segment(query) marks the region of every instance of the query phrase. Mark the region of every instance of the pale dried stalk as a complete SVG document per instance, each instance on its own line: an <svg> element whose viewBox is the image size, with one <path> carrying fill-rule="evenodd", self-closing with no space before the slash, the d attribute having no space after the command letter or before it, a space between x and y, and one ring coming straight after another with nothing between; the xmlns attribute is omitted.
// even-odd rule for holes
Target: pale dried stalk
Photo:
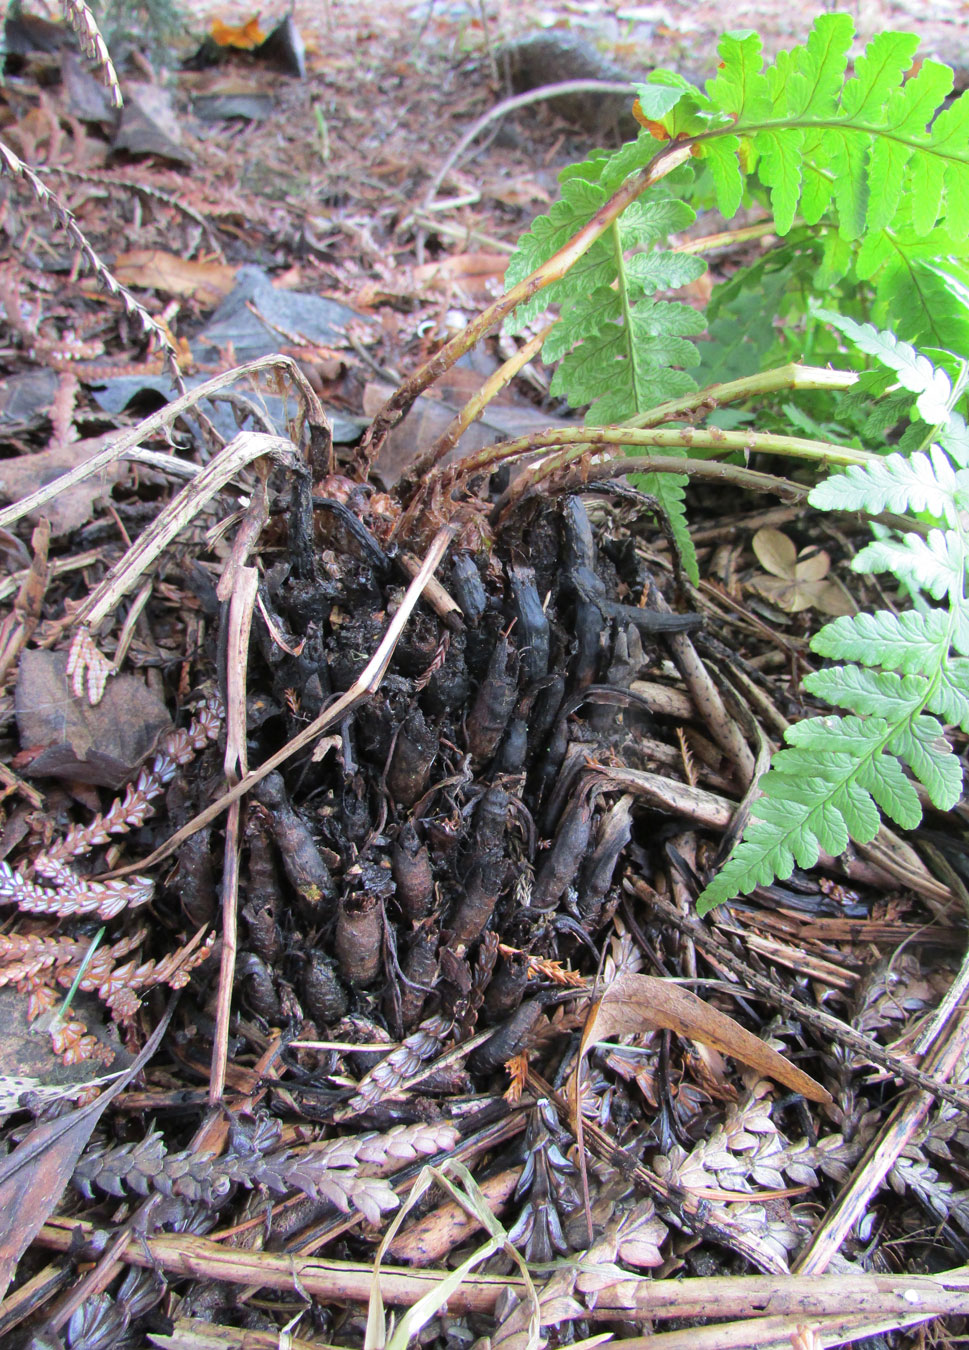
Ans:
<svg viewBox="0 0 969 1350"><path fill-rule="evenodd" d="M783 1309L788 1287L793 1306L804 1314L832 1311L832 1305L858 1310L860 1299L865 1310L875 1313L875 1300L882 1295L897 1319L901 1317L900 1299L916 1317L969 1313L969 1285L964 1267L934 1276L837 1276L812 1281L813 1294L792 1277L742 1276L659 1281L615 1272L623 1293L623 1307L628 1308L627 1290L637 1287L636 1311L640 1317L673 1317L694 1315L696 1306L712 1306L703 1289L712 1285L720 1296L721 1282L729 1286L722 1296L745 1301L747 1309L771 1292ZM332 1261L230 1247L208 1239L186 1234L159 1235L129 1244L123 1258L126 1263L150 1268L154 1262L168 1276L247 1284L291 1293L295 1287L322 1301L342 1298L366 1304L373 1280L373 1264ZM478 1274L455 1290L447 1302L449 1313L492 1312L499 1297L506 1292L523 1295L525 1283L516 1277ZM381 1266L381 1291L386 1304L409 1306L433 1290L452 1272L444 1271ZM52 1219L39 1232L37 1243L53 1250L69 1251L75 1232L84 1244L96 1244L99 1232L91 1222L76 1218ZM597 1302L597 1307L575 1311L571 1316L617 1318L615 1307ZM654 1296L658 1304L654 1314L650 1303ZM678 1311L681 1298L686 1312Z"/></svg>
<svg viewBox="0 0 969 1350"><path fill-rule="evenodd" d="M258 585L258 571L255 567L240 566L235 574L235 583L230 602L226 661L227 731L224 765L227 783L235 783L247 773L246 702L248 644ZM229 808L225 834L222 894L222 947L215 1030L212 1052L209 1095L210 1106L217 1107L224 1090L228 1051L232 997L237 951L237 926L239 875L241 852L240 828L242 804L239 800Z"/></svg>
<svg viewBox="0 0 969 1350"><path fill-rule="evenodd" d="M792 1346L814 1346L820 1350L920 1324L938 1315L932 1312L908 1310L904 1313L861 1315L849 1313L821 1318L808 1317L799 1312L790 1316L752 1319L633 1338L623 1342L624 1350L758 1350L792 1350ZM969 1302L963 1296L952 1300L957 1307L969 1308Z"/></svg>
<svg viewBox="0 0 969 1350"><path fill-rule="evenodd" d="M544 342L554 326L554 322L547 325L519 349L490 376L476 393L455 416L440 437L407 471L408 480L419 482L455 447L466 429L479 417L487 406L497 395L539 353Z"/></svg>
<svg viewBox="0 0 969 1350"><path fill-rule="evenodd" d="M201 470L173 457L158 456L140 447L140 442L171 426L178 417L205 399L247 376L274 369L283 373L292 381L307 419L317 425L326 425L325 414L317 396L293 358L278 354L259 358L214 377L173 401L112 441L109 445L82 463L0 511L0 529L8 528L26 515L38 510L62 492L100 473L119 458L130 457L157 467L162 460L168 471L196 477ZM0 143L0 157L4 149Z"/></svg>
<svg viewBox="0 0 969 1350"><path fill-rule="evenodd" d="M267 456L292 467L298 462L296 448L288 438L247 431L238 434L208 465L172 499L77 610L74 622L94 630L112 611L122 597L136 585L142 574L214 495L255 459Z"/></svg>
<svg viewBox="0 0 969 1350"><path fill-rule="evenodd" d="M244 431L238 434L207 466L172 499L78 608L71 621L78 626L70 651L67 671L77 698L86 692L89 702L96 704L102 696L108 674L115 673L116 665L108 662L93 642L90 630L97 628L185 526L243 468L254 460L266 456L293 467L298 463L296 446L286 438Z"/></svg>

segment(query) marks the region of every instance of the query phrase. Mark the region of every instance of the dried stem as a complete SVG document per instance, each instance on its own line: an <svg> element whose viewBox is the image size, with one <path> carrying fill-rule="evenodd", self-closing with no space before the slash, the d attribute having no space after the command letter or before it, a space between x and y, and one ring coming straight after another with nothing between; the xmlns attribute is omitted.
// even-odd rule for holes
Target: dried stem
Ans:
<svg viewBox="0 0 969 1350"><path fill-rule="evenodd" d="M77 222L73 214L39 176L4 143L0 141L0 168L4 168L13 178L25 180L37 200L68 234L101 284L110 294L119 298L127 312L138 320L145 332L153 335L165 352L166 361L180 395L185 393L177 351L164 327L146 310L127 287L120 283L96 252Z"/></svg>
<svg viewBox="0 0 969 1350"><path fill-rule="evenodd" d="M555 281L561 279L634 200L651 186L690 158L693 142L686 141L660 149L643 169L630 176L618 191L596 212L588 223L550 259L486 309L400 386L380 410L367 432L354 461L353 470L361 479L365 478L388 433L404 416L419 395L449 369L490 330L518 306Z"/></svg>

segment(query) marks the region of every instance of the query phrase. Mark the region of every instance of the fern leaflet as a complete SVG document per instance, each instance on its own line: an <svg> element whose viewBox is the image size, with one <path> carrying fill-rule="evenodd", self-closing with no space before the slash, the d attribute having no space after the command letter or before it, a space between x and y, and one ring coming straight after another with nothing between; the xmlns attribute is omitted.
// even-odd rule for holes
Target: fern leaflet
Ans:
<svg viewBox="0 0 969 1350"><path fill-rule="evenodd" d="M879 830L880 812L906 830L917 827L923 815L913 778L921 783L934 806L948 811L960 800L963 773L939 718L969 732L969 603L966 596L967 538L963 522L969 499L969 469L955 469L938 443L908 457L895 453L831 476L811 491L810 504L823 509L926 512L935 522L924 538L913 530L900 538L878 538L861 550L851 565L860 572L889 571L910 588L918 608L900 615L884 612L839 618L822 628L810 644L818 655L847 662L809 674L803 684L812 693L848 713L807 719L787 729L787 747L777 753L761 783L753 820L729 860L698 899L701 914L724 901L816 863L821 849L836 856L853 841L866 844ZM964 386L964 371L954 387L945 371L891 335L838 318L833 321L848 337L891 369L917 401L917 412L935 422L943 445L950 431L957 445L964 433L962 419L949 408ZM931 607L926 596L946 606Z"/></svg>
<svg viewBox="0 0 969 1350"><path fill-rule="evenodd" d="M575 406L588 405L593 426L628 420L697 387L690 371L700 361L693 339L706 325L695 309L663 297L702 274L704 262L664 246L670 233L684 229L694 218L693 209L670 192L690 188L698 168L724 216L735 214L747 190L766 189L777 231L799 241L772 280L795 287L806 268L814 271L814 289L827 289L846 277L875 286L875 314L906 315L902 330L942 347L955 330L969 338L967 311L950 298L958 257L969 256L969 216L960 208L969 193L969 93L939 112L952 86L952 71L930 60L908 79L918 42L911 34L881 33L847 75L854 24L844 13L819 16L805 45L784 53L765 69L758 35L727 34L720 43L721 67L703 92L678 75L658 70L639 88L637 112L645 130L614 153L598 152L561 174L562 198L522 237L509 264L505 283L515 286L544 264L601 213L601 233L572 268L519 308L508 327L518 332L551 304L561 306L561 320L544 345L544 359L561 362L552 387ZM693 160L647 188L615 218L608 211L609 200L632 173L646 169L657 155L657 138L692 143ZM727 366L753 334L752 350L777 339L758 307L747 305L739 324L725 319L713 332L707 367ZM686 528L682 477L651 474L637 481L665 508L688 575L697 581L696 560ZM944 369L918 395L922 414L931 425L946 398ZM921 379L914 350L896 342L896 372L903 384ZM793 229L798 214L815 235ZM770 270L761 268L762 285L771 280Z"/></svg>

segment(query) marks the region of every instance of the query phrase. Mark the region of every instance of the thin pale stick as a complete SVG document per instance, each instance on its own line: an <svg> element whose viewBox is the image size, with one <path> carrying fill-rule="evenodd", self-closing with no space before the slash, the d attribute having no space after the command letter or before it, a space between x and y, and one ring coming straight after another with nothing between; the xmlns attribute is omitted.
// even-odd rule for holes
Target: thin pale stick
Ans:
<svg viewBox="0 0 969 1350"><path fill-rule="evenodd" d="M229 808L225 836L222 893L222 950L208 1103L214 1108L222 1098L225 1084L232 999L237 951L238 890L241 852L240 827L243 803L235 800ZM247 774L246 729L246 673L249 638L259 579L257 568L247 566L238 568L230 604L226 681L227 707L227 737L225 755L226 781L236 782Z"/></svg>

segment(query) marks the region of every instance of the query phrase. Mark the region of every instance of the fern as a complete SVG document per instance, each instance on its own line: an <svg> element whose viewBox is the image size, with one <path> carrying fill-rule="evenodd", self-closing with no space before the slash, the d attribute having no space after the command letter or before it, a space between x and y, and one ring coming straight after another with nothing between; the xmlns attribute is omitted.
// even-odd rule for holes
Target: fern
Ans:
<svg viewBox="0 0 969 1350"><path fill-rule="evenodd" d="M810 492L811 505L826 510L918 512L933 518L925 539L915 532L872 540L851 563L858 572L890 572L910 590L916 608L898 615L886 611L840 618L822 628L810 645L822 657L846 662L806 676L807 691L848 713L807 719L787 729L787 747L775 754L754 808L756 818L725 865L699 898L700 911L792 873L794 866L813 867L822 849L836 856L849 844L870 842L880 826L880 812L906 830L916 828L923 814L913 778L921 783L934 807L950 811L962 794L962 771L939 718L969 733L969 602L966 595L966 567L969 551L964 514L969 506L969 470L965 466L965 423L951 407L964 390L965 370L954 385L945 370L893 335L831 315L825 316L858 346L892 369L914 402L915 414L934 425L938 442L907 457L896 452L829 477Z"/></svg>
<svg viewBox="0 0 969 1350"><path fill-rule="evenodd" d="M687 304L653 299L659 289L675 289L700 276L707 266L701 259L656 247L671 232L683 229L695 219L693 208L672 196L666 183L634 202L593 245L567 275L517 311L515 326L519 331L551 303L561 303L561 318L544 345L543 359L559 363L550 392L567 398L573 406L591 405L586 421L593 426L624 421L668 398L695 390L698 384L683 368L699 364L698 350L689 339L705 329L704 317ZM617 156L597 156L564 172L562 199L521 239L506 275L506 285L513 285L566 243L606 201L619 176L629 170L629 159L621 150ZM695 556L685 523L684 476L644 475L643 488L657 498L668 518L690 578L698 581Z"/></svg>
<svg viewBox="0 0 969 1350"><path fill-rule="evenodd" d="M845 13L819 16L807 42L764 67L759 36L727 34L720 43L721 68L703 92L680 76L658 70L638 89L637 114L645 130L613 154L599 151L562 174L562 199L521 238L506 275L508 286L525 280L590 222L627 178L653 161L659 140L692 141L693 162L646 189L599 237L569 272L518 309L509 328L519 332L550 304L561 305L561 321L546 341L543 357L560 363L551 388L575 406L588 404L591 425L635 419L656 404L696 388L697 349L690 340L706 326L694 308L657 297L701 275L703 261L663 247L669 233L687 228L696 213L670 189L702 199L706 183L725 218L735 215L746 190L766 192L777 232L791 240L724 288L711 311L711 344L705 344L705 376L721 380L741 373L740 362L760 363L778 336L769 320L784 311L784 292L808 283L815 289L874 287L874 311L912 339L969 350L969 312L952 290L965 284L957 259L969 255L969 216L961 207L969 195L969 93L939 112L953 85L949 68L928 60L907 80L918 43L914 34L880 33L846 77L854 24ZM666 509L687 573L697 581L696 561L685 523L682 477L649 474L637 481Z"/></svg>

